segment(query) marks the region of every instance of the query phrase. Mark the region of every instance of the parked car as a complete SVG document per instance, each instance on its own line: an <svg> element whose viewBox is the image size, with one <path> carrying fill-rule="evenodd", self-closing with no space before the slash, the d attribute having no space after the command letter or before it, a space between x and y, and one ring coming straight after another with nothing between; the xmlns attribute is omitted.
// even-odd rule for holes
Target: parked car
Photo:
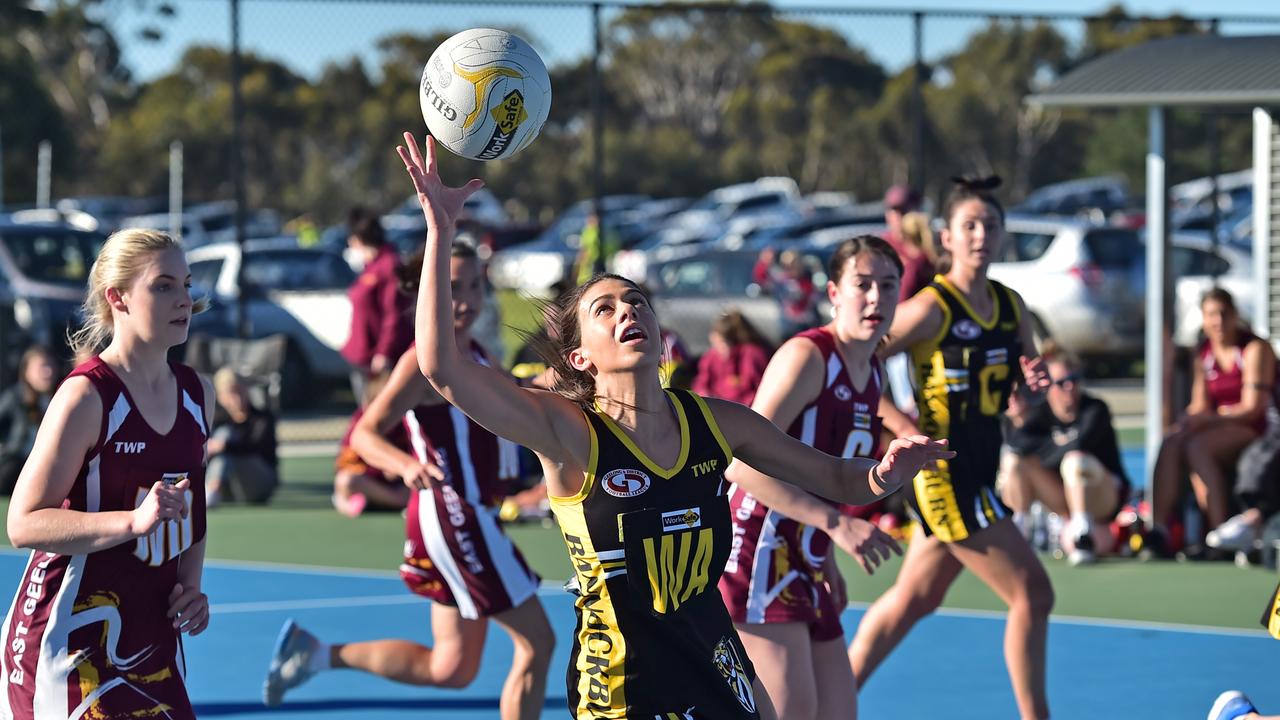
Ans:
<svg viewBox="0 0 1280 720"><path fill-rule="evenodd" d="M698 252L668 261L656 262L649 267L647 283L653 294L653 305L662 326L677 333L691 353L698 356L709 348L709 329L718 316L729 308L737 308L771 343L778 344L784 340L780 302L754 282L752 272L759 254L753 251L730 251L717 249ZM803 261L810 269L819 298L818 311L820 316L827 317L830 310L823 289L826 283L825 262L834 250L834 245L828 248L801 250Z"/></svg>
<svg viewBox="0 0 1280 720"><path fill-rule="evenodd" d="M1175 278L1174 291L1174 319L1173 338L1177 345L1188 347L1198 345L1203 321L1200 306L1205 291L1216 285L1231 293L1243 321L1251 321L1258 300L1250 256L1235 247L1219 244L1216 248L1207 237L1180 233L1173 236L1168 258L1170 273Z"/></svg>
<svg viewBox="0 0 1280 720"><path fill-rule="evenodd" d="M534 240L499 251L494 255L489 267L489 278L495 287L521 290L525 292L543 293L557 283L570 277L579 249L579 238L592 204L592 200L584 200L577 203L564 212ZM602 198L603 213L602 222L618 234L624 246L636 239L623 234L623 213L649 200L645 195L615 195Z"/></svg>
<svg viewBox="0 0 1280 720"><path fill-rule="evenodd" d="M68 213L74 211L86 213L97 220L99 230L105 233L113 232L121 227L121 220L127 217L161 212L167 203L167 199L159 197L138 198L119 196L79 196L60 199L54 205L60 211Z"/></svg>
<svg viewBox="0 0 1280 720"><path fill-rule="evenodd" d="M283 375L282 402L287 407L300 405L314 396L316 384L339 385L349 381L349 364L338 354L349 333L351 307L346 292L357 275L339 253L330 249L298 247L293 237L253 240L245 243L243 288L250 338L261 338L281 332L289 338ZM237 305L242 289L237 283L237 273L243 258L236 243L213 243L187 252L194 286L212 299L212 310L193 318L191 332L223 337L236 337Z"/></svg>
<svg viewBox="0 0 1280 720"><path fill-rule="evenodd" d="M1042 187L1030 193L1023 202L1011 208L1012 212L1038 215L1071 216L1087 217L1097 215L1104 218L1114 212L1126 209L1132 204L1126 181L1119 177L1095 177L1067 181Z"/></svg>
<svg viewBox="0 0 1280 720"><path fill-rule="evenodd" d="M1050 335L1065 347L1086 358L1136 358L1142 354L1145 280L1143 272L1144 245L1138 233L1129 229L1092 225L1076 220L1010 215L1006 222L1006 239L1001 255L990 264L989 276L1011 287L1023 297L1039 335Z"/></svg>
<svg viewBox="0 0 1280 720"><path fill-rule="evenodd" d="M77 229L60 223L15 222L9 217L0 217L0 376L6 383L12 380L21 354L28 345L36 343L48 346L61 358L71 360L67 342L68 332L80 326L80 309L84 301L89 270L107 237L101 233Z"/></svg>

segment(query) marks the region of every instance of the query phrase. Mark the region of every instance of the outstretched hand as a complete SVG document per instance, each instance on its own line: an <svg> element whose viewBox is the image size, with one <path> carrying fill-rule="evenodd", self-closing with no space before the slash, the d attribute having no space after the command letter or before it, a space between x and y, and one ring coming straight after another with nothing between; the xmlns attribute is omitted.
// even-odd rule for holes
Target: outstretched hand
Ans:
<svg viewBox="0 0 1280 720"><path fill-rule="evenodd" d="M405 145L396 148L412 180L428 226L428 233L452 233L466 199L485 185L480 179L472 179L463 186L456 188L444 185L437 167L435 141L431 136L427 136L424 144L425 156L419 149L413 133L404 132Z"/></svg>
<svg viewBox="0 0 1280 720"><path fill-rule="evenodd" d="M1031 391L1040 392L1047 389L1051 383L1046 364L1042 357L1029 358L1025 356L1020 356L1020 363L1025 384Z"/></svg>
<svg viewBox="0 0 1280 720"><path fill-rule="evenodd" d="M923 435L914 435L895 439L889 446L877 469L883 485L880 495L887 495L909 481L922 469L935 461L949 459L957 454L949 449L947 440L933 440Z"/></svg>

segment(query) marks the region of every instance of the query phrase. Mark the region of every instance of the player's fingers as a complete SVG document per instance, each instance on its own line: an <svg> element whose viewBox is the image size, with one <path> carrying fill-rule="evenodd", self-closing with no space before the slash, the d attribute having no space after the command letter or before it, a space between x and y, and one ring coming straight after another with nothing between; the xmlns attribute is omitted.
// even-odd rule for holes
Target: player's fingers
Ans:
<svg viewBox="0 0 1280 720"><path fill-rule="evenodd" d="M191 633L192 629L206 622L208 615L208 608L207 603L202 602L183 612L182 620L179 630L183 632Z"/></svg>
<svg viewBox="0 0 1280 720"><path fill-rule="evenodd" d="M420 170L423 168L423 162L416 138L413 134L409 132L404 133L405 146L409 155L412 165Z"/></svg>
<svg viewBox="0 0 1280 720"><path fill-rule="evenodd" d="M426 174L430 174L436 172L436 148L433 136L427 135L424 142L425 152L425 161L423 164L423 169Z"/></svg>
<svg viewBox="0 0 1280 720"><path fill-rule="evenodd" d="M429 464L424 466L426 471L426 479L434 479L440 481L445 481L445 474L441 468L433 464Z"/></svg>

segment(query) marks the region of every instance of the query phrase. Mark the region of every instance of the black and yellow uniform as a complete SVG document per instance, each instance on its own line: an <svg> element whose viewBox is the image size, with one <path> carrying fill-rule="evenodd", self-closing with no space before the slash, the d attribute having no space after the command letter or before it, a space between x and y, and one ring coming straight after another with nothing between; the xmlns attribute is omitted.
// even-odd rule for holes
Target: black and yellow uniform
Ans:
<svg viewBox="0 0 1280 720"><path fill-rule="evenodd" d="M1272 595L1262 618L1261 623L1274 638L1280 639L1280 584L1278 584L1276 590Z"/></svg>
<svg viewBox="0 0 1280 720"><path fill-rule="evenodd" d="M759 718L751 685L756 677L717 588L731 547L732 533L723 474L733 455L702 398L686 391L668 390L680 427L680 453L672 469L662 469L641 452L611 419L595 410L585 412L591 435L591 456L584 483L577 496L551 498L551 508L559 523L574 567L577 621L567 678L568 706L576 720L592 718L731 719Z"/></svg>
<svg viewBox="0 0 1280 720"><path fill-rule="evenodd" d="M1016 376L1020 374L1021 341L1019 332L1020 310L1012 291L997 282L988 281L994 311L990 319L979 318L965 298L944 276L938 275L921 292L933 295L944 317L936 336L909 349L915 373L921 432L934 439L948 439L956 458L937 461L937 469L922 470L913 481L913 492L908 494L911 508L927 533L945 542L961 541L1012 513L994 491L1002 440L1000 421Z"/></svg>

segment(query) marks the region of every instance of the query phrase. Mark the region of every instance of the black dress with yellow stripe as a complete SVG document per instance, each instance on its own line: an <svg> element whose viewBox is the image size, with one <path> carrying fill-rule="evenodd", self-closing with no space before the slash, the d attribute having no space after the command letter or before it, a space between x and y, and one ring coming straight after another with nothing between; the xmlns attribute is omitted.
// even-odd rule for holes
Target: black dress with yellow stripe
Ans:
<svg viewBox="0 0 1280 720"><path fill-rule="evenodd" d="M1280 584L1278 584L1268 603L1265 611L1261 620L1263 627L1266 628L1270 635L1276 639L1280 639Z"/></svg>
<svg viewBox="0 0 1280 720"><path fill-rule="evenodd" d="M1020 309L1012 290L994 281L988 281L994 311L990 318L979 317L964 297L944 276L938 275L920 292L932 296L942 310L943 322L936 336L909 349L915 376L920 431L934 439L948 439L957 457L917 474L908 497L914 515L920 521L926 533L948 543L963 540L1012 513L994 491L1002 440L999 418L1007 406L1008 397L1016 377L1020 375L1021 337L1019 333Z"/></svg>
<svg viewBox="0 0 1280 720"><path fill-rule="evenodd" d="M583 487L575 497L551 497L551 506L561 528L575 574L569 588L576 594L577 621L567 678L569 711L576 720L592 718L731 719L759 718L752 687L755 675L717 588L733 539L723 474L733 455L701 397L685 391L666 391L680 424L680 453L672 469L661 468L637 448L611 419L595 410L585 411L591 437L591 456Z"/></svg>

